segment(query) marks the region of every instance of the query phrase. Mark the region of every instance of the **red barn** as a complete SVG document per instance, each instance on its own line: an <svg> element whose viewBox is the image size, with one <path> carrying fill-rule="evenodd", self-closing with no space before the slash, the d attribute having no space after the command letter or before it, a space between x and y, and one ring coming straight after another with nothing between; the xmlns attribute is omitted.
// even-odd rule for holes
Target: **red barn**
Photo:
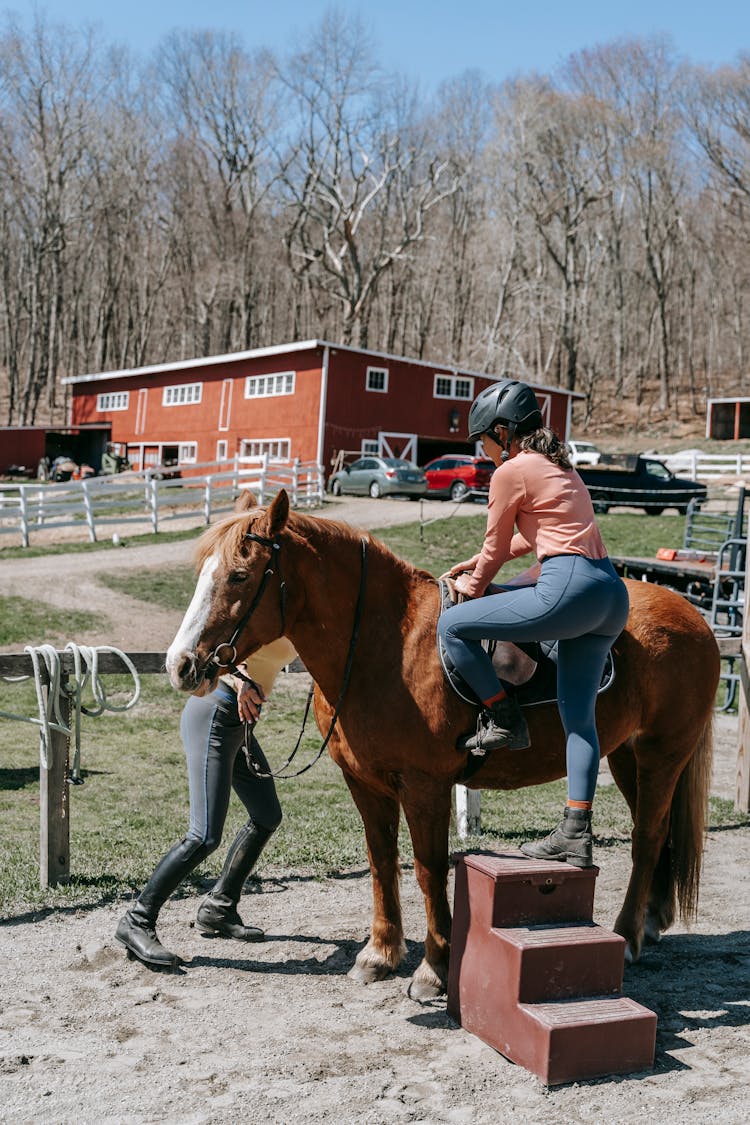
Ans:
<svg viewBox="0 0 750 1125"><path fill-rule="evenodd" d="M231 354L104 373L75 376L62 380L71 386L71 425L110 424L112 441L127 446L127 455L137 468L175 459L184 466L268 453L272 459L316 462L328 470L339 451L380 452L406 457L421 464L444 452L474 451L466 439L468 410L478 391L500 378L425 361L387 355L316 340L312 340ZM572 399L583 397L567 390L534 385L547 423L565 438L569 434Z"/></svg>

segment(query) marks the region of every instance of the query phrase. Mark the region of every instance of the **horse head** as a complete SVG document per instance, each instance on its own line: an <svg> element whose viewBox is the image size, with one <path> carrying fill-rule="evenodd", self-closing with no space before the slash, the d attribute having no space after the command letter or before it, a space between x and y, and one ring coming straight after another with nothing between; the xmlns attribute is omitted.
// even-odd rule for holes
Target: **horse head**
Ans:
<svg viewBox="0 0 750 1125"><path fill-rule="evenodd" d="M178 631L167 653L166 666L172 685L177 689L202 695L214 688L220 674L239 663L257 649L282 635L285 629L286 599L280 537L289 519L289 498L282 489L268 509L259 508L252 493L243 491L235 506L235 513L203 534L197 548L198 578L194 594Z"/></svg>

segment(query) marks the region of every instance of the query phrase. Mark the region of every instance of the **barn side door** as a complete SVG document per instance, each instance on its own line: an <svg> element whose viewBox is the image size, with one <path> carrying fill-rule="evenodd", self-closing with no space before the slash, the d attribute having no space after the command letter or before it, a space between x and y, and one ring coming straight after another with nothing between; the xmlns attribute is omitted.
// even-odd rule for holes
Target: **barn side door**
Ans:
<svg viewBox="0 0 750 1125"><path fill-rule="evenodd" d="M139 388L138 392L136 408L135 435L139 435L145 434L148 392L148 388Z"/></svg>
<svg viewBox="0 0 750 1125"><path fill-rule="evenodd" d="M224 379L222 384L218 426L219 431L228 431L230 424L233 386L234 380L230 379Z"/></svg>
<svg viewBox="0 0 750 1125"><path fill-rule="evenodd" d="M380 456L406 459L416 462L417 448L417 434L391 433L381 431L378 435L379 451Z"/></svg>

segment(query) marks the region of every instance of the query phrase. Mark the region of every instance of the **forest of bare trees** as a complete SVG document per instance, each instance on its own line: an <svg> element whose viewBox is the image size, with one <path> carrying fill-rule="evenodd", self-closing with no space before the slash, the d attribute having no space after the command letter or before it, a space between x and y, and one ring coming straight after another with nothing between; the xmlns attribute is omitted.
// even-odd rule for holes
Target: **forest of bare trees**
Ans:
<svg viewBox="0 0 750 1125"><path fill-rule="evenodd" d="M474 71L447 79L428 104L408 77L385 72L358 21L332 9L299 47L283 59L224 32L172 33L148 60L111 47L89 30L7 18L0 32L0 392L5 424L64 419L62 376L228 352L314 337L567 386L586 395L585 419L603 423L615 409L635 419L703 414L706 394L732 393L742 386L750 344L750 55L710 72L682 62L662 39L619 41L575 54L554 75L531 75L493 86Z"/></svg>

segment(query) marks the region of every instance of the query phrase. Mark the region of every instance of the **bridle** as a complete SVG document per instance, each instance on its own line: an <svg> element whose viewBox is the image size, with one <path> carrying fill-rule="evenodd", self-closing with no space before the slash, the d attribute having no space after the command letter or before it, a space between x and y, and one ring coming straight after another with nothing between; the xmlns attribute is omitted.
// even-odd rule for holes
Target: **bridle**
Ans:
<svg viewBox="0 0 750 1125"><path fill-rule="evenodd" d="M278 772L262 771L252 752L251 728L255 725L244 721L244 751L248 767L257 778L292 779L310 770L322 757L333 734L350 680L352 665L360 627L366 586L368 545L365 537L360 538L361 565L360 583L350 639L341 686L327 732L315 757L305 766L290 774L284 772L294 759L301 745L314 693L314 683L309 691L300 732L293 750ZM278 537L270 538L247 532L245 538L270 548L271 555L258 588L249 607L241 618L228 642L222 642L214 649L209 658L207 667L213 664L217 669L225 668L258 691L258 685L236 666L236 642L258 606L270 578L277 572L280 580L280 608L282 636L286 626L286 584L281 574L280 561L281 544ZM231 650L231 657L225 661L220 660L217 655L224 647Z"/></svg>
<svg viewBox="0 0 750 1125"><path fill-rule="evenodd" d="M277 572L280 580L279 594L280 598L281 633L285 633L286 621L286 584L281 574L280 561L281 544L278 537L270 538L246 531L244 538L258 543L271 549L269 561L257 590L250 605L241 618L228 641L220 643L209 656L206 667L213 665L219 669L226 668L234 675L254 686L254 682L238 669L236 662L237 654L236 643L258 606L260 602L269 580ZM231 654L227 660L220 659L218 654L225 648L231 650Z"/></svg>

